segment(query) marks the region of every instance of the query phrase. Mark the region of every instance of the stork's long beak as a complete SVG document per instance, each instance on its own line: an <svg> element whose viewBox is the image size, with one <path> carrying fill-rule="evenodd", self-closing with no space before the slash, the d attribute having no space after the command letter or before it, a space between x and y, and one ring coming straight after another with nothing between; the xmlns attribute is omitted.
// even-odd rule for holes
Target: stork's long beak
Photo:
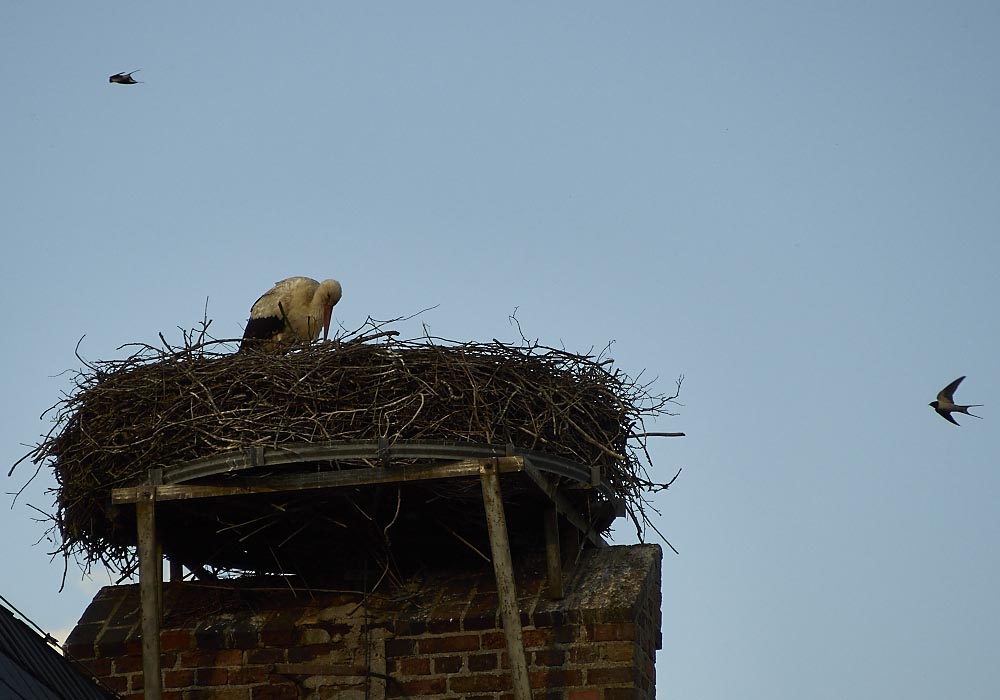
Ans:
<svg viewBox="0 0 1000 700"><path fill-rule="evenodd" d="M323 329L323 339L328 341L328 336L333 308L333 304L328 304L324 306Z"/></svg>

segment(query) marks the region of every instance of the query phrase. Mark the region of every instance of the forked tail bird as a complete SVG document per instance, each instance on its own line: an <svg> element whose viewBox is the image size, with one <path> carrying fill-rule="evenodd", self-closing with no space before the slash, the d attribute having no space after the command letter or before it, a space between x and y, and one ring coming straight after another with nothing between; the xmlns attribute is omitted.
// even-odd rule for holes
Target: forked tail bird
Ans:
<svg viewBox="0 0 1000 700"><path fill-rule="evenodd" d="M972 407L983 406L978 404L970 405L959 405L954 403L953 397L954 393L966 376L962 376L952 382L939 392L936 400L928 403L933 409L946 420L956 425L960 425L951 414L955 412L964 414L982 419L982 417L972 414L967 410Z"/></svg>
<svg viewBox="0 0 1000 700"><path fill-rule="evenodd" d="M127 73L123 72L114 74L109 77L109 83L128 85L141 83L144 81L137 81L131 76L136 72L140 72L140 68Z"/></svg>

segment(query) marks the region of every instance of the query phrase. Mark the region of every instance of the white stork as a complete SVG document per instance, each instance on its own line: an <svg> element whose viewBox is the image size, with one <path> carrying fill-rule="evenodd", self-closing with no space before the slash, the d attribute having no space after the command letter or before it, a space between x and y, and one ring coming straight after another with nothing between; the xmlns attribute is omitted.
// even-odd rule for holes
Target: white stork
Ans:
<svg viewBox="0 0 1000 700"><path fill-rule="evenodd" d="M257 347L267 351L272 351L297 342L310 342L318 339L321 327L325 341L328 337L333 307L341 299L342 291L340 283L332 278L319 282L308 277L296 276L278 282L253 304L240 348Z"/></svg>

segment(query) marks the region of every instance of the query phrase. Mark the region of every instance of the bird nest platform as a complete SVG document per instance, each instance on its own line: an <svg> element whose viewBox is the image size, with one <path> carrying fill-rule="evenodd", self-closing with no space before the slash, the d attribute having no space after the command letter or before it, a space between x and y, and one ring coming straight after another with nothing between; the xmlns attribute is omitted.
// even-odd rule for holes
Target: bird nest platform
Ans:
<svg viewBox="0 0 1000 700"><path fill-rule="evenodd" d="M59 552L88 568L97 562L126 576L136 571L136 509L111 496L156 483L215 489L211 498L180 497L157 504L157 534L166 556L203 575L308 574L360 568L363 561L394 569L489 552L479 479L408 479L443 463L469 464L468 458L514 458L553 467L533 483L522 472L503 475L503 496L512 549L535 547L543 510L553 493L582 515L592 533L606 532L616 515L629 514L638 528L648 525L646 494L670 485L651 481L643 421L666 414L676 395L656 395L601 355L581 355L532 343L458 342L428 337L405 341L383 326L374 324L334 340L293 348L282 354L253 351L232 352L232 341L206 340L205 333L186 333L181 347L136 345L128 359L84 363L71 390L53 407L54 427L24 459L52 468L56 477L54 522ZM336 488L307 488L310 479L363 474L359 469L391 475L380 483L348 483ZM303 488L267 490L275 480Z"/></svg>

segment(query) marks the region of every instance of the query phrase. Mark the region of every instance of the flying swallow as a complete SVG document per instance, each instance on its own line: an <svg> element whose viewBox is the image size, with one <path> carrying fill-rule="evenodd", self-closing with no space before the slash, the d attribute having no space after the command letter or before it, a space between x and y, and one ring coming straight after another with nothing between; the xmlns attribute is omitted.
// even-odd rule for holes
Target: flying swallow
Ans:
<svg viewBox="0 0 1000 700"><path fill-rule="evenodd" d="M109 77L109 82L119 84L130 85L144 82L142 81L138 81L132 78L132 74L139 71L139 69L126 73L117 73Z"/></svg>
<svg viewBox="0 0 1000 700"><path fill-rule="evenodd" d="M954 412L958 412L974 417L983 418L970 413L968 409L972 407L983 406L981 405L958 405L954 403L953 398L954 393L966 376L962 376L952 382L937 394L937 400L930 402L929 406L935 409L935 411L945 419L956 425L961 425L950 415Z"/></svg>

